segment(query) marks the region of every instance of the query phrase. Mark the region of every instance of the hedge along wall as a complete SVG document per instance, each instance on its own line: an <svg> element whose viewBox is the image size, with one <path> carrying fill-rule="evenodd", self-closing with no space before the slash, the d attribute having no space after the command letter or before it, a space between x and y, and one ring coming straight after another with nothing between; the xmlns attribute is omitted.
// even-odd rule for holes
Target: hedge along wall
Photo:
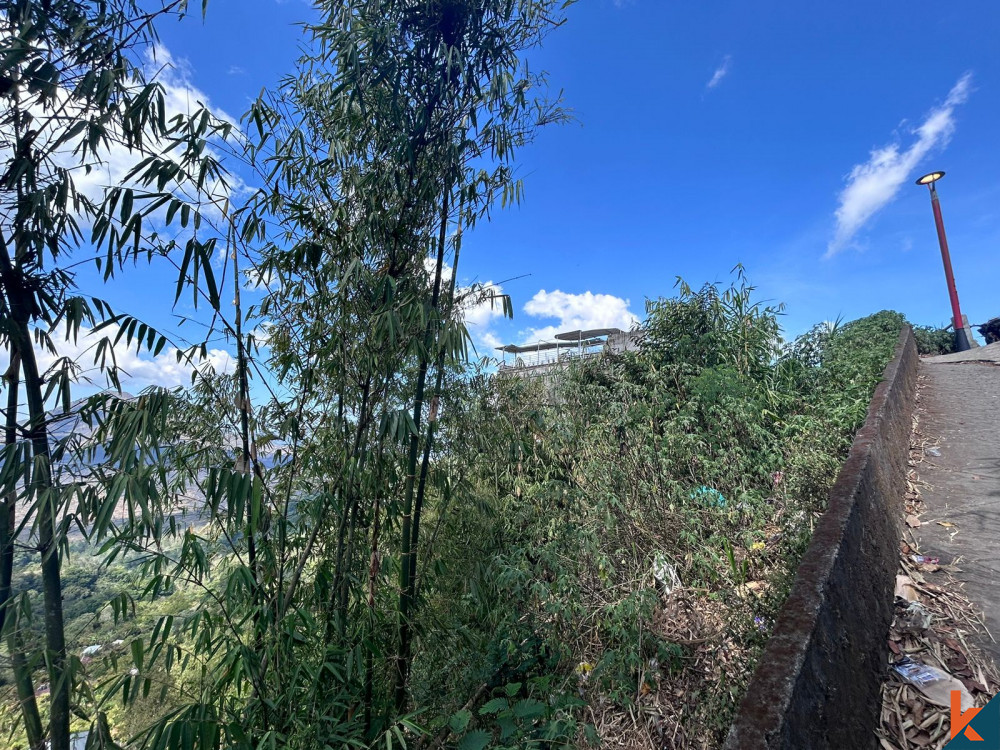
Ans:
<svg viewBox="0 0 1000 750"><path fill-rule="evenodd" d="M918 362L912 330L908 326L901 332L895 353L873 395L865 423L856 436L847 459L830 493L828 510L821 516L792 586L727 739L725 750L787 749L801 750L870 748L876 745L874 733L881 705L880 688L887 667L885 643L892 617L894 584L901 536L900 505L904 490Z"/></svg>

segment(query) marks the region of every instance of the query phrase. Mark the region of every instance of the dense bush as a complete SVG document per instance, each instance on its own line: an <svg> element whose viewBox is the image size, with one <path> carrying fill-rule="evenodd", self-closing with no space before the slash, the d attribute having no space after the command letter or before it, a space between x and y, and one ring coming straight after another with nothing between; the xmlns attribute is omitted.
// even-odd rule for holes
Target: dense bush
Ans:
<svg viewBox="0 0 1000 750"><path fill-rule="evenodd" d="M756 302L741 273L733 287L708 286L696 291L681 283L679 296L649 302L639 351L584 361L548 381L501 378L477 381L451 411L451 428L468 436L472 425L490 440L453 441L448 459L466 467L467 504L442 518L444 545L433 582L438 597L428 603L426 629L441 646L427 648L417 663L418 703L458 711L473 693L486 699L506 696L512 685L522 698L542 679L559 707L561 737L575 730L577 743L596 730L612 745L616 734L636 731L626 716L641 703L647 740L631 746L658 747L658 732L680 732L673 741L690 747L715 746L724 735L811 530L905 321L898 313L883 312L842 326L820 326L786 347L780 342L778 310ZM510 726L507 741L540 737ZM669 567L676 571L683 586L669 595ZM484 715L481 726L489 732L492 719Z"/></svg>
<svg viewBox="0 0 1000 750"><path fill-rule="evenodd" d="M431 508L418 576L417 640L411 687L424 745L506 748L608 746L628 736L630 747L660 747L668 735L675 747L715 747L721 742L774 622L814 523L905 321L899 313L883 312L846 324L822 324L787 345L780 337L780 308L762 305L740 272L733 286L680 287L677 296L649 301L638 351L583 360L545 380L450 371L442 396L440 438L435 448L430 477ZM200 607L194 590L182 585L131 607L126 618L112 617L105 603L142 574L128 559L106 567L86 555L79 542L65 579L75 649L148 633L160 614L194 614ZM198 684L198 671L156 671L165 692L136 698L139 711L113 705L108 716L120 737L139 732L152 717L180 709L187 683ZM86 667L94 680L117 668L112 656L102 656Z"/></svg>
<svg viewBox="0 0 1000 750"><path fill-rule="evenodd" d="M952 353L954 349L954 335L951 331L930 326L915 326L913 330L916 344L920 354L935 355Z"/></svg>

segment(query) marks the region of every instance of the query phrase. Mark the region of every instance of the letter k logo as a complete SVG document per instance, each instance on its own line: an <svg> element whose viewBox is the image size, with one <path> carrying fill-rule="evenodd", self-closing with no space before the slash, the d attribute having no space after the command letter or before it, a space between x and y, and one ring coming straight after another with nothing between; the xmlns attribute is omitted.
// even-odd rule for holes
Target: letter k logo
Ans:
<svg viewBox="0 0 1000 750"><path fill-rule="evenodd" d="M983 739L972 727L968 726L969 722L980 712L981 708L971 708L966 711L962 711L961 706L961 692L954 689L951 693L951 738L954 739L958 734L964 730L965 736L968 740L982 742Z"/></svg>

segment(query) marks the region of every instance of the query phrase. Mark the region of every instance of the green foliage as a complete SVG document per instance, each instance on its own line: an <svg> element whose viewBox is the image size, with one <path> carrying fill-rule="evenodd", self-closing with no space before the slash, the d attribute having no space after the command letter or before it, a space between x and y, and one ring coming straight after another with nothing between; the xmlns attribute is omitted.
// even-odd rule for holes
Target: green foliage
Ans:
<svg viewBox="0 0 1000 750"><path fill-rule="evenodd" d="M914 326L913 331L918 352L923 355L931 355L948 354L954 352L954 333L948 330L930 326Z"/></svg>
<svg viewBox="0 0 1000 750"><path fill-rule="evenodd" d="M4 272L5 344L24 359L33 443L8 439L0 489L37 518L48 658L57 749L68 743L69 699L97 744L126 743L151 748L348 747L411 745L425 733L410 714L410 666L423 648L422 602L434 595L435 535L420 537L420 521L437 520L461 486L463 467L439 465L438 412L469 353L460 306L488 300L509 313L511 303L481 286L455 289L461 235L495 208L521 198L513 157L541 125L566 119L557 101L546 100L544 76L530 70L523 55L560 23L565 2L534 0L415 4L407 0L363 0L320 4L299 72L251 106L243 133L203 112L168 118L161 88L145 84L133 56L152 40L154 19L126 0L109 4L18 2L31 23L10 20L14 48L3 65L23 66L22 83L3 90L13 102L8 120L29 156L13 165L4 238L21 275ZM219 333L236 348L236 373L222 377L200 368L186 392L151 389L132 399L120 393L114 344L160 353L167 336L96 297L77 295L73 275L58 266L72 251L87 252L106 280L127 272L129 262L169 263L175 304L208 307L205 339L180 354L191 363ZM56 136L44 154L33 153L23 93L50 107L57 74L35 62L78 43L101 37L104 55L69 55L62 83L77 75L83 113ZM61 373L31 373L31 335L57 352L48 335L64 326L72 337L86 327L98 332L93 362L115 390L74 403L69 395L82 367L65 358ZM120 654L83 663L53 634L101 593L111 596L111 626L126 642ZM54 166L74 145L83 170L100 163L109 144L123 139L136 157L134 169L99 200L76 195L69 172ZM126 591L87 591L82 565L63 583L73 527L97 550L104 570L127 568L135 575ZM232 205L219 153L244 158L257 186L241 205ZM241 262L261 285L261 303L243 309ZM50 440L48 400L63 404L72 427ZM2 604L24 603L17 635L33 634L28 593ZM268 349L262 352L243 329L252 323L267 329ZM77 210L93 230L88 242L80 235ZM250 378L259 378L259 397L251 399ZM67 612L52 610L69 593Z"/></svg>
<svg viewBox="0 0 1000 750"><path fill-rule="evenodd" d="M803 391L807 409L789 421L786 436L793 448L787 488L815 506L822 504L827 490L834 479L854 433L865 417L871 392L893 352L905 320L900 313L883 311L847 324L819 324L790 345L782 364L783 375Z"/></svg>
<svg viewBox="0 0 1000 750"><path fill-rule="evenodd" d="M487 713L511 707L496 691L507 682L549 681L553 695L575 695L596 709L614 705L622 711L651 695L682 693L686 725L721 741L792 577L810 531L905 321L896 313L882 313L849 324L819 328L788 346L781 345L778 310L753 301L753 290L739 270L731 288L679 286L678 297L650 302L638 351L577 363L549 384L502 377L469 384L445 431L492 436L489 441L450 441L448 459L467 468L470 495L442 523L442 562L432 580L438 596L426 602L438 647L429 646L415 664L417 704L462 706L467 694L483 683L494 692L480 708ZM702 639L729 654L715 664L711 682L695 680L692 670ZM663 564L676 569L683 587L668 595L657 570ZM594 730L575 724L570 741L581 747ZM580 722L585 712L570 709L568 715ZM469 723L476 733L490 728Z"/></svg>
<svg viewBox="0 0 1000 750"><path fill-rule="evenodd" d="M587 706L625 708L682 684L687 719L719 736L744 685L808 534L904 321L894 312L818 329L782 348L777 308L758 303L740 268L731 287L678 285L677 296L649 301L637 351L579 362L551 383L529 382L471 369L462 307L488 301L510 314L512 303L483 286L455 287L463 232L522 194L514 157L540 126L567 118L523 56L563 21L559 0L321 2L298 73L251 105L241 131L204 111L168 118L162 88L143 80L138 56L152 40L155 17L186 8L176 1L146 17L133 2L23 1L4 18L0 123L13 144L2 182L0 342L11 355L5 447L0 475L0 633L12 662L5 724L37 750L44 744L43 716L55 750L68 748L71 710L95 747L139 746L153 750L426 746L571 748L602 743ZM208 309L203 340L178 352L191 365L217 334L232 343L238 364L231 375L197 369L190 388L121 394L114 345L159 354L168 336L76 286L74 263L93 262L107 281L139 262L168 265L175 303ZM97 333L92 364L114 389L74 402L72 392L90 363L61 358L48 373L38 372L34 344L58 354L57 330L74 340L85 328ZM125 143L137 161L125 180L96 199L76 192L72 173L99 165L113 142ZM232 205L219 152L243 159L258 185L241 205ZM690 682L699 647L725 634L730 657L702 682ZM45 671L52 698L36 702L34 681ZM239 295L252 281L260 302L244 310ZM266 350L244 328L266 330Z"/></svg>
<svg viewBox="0 0 1000 750"><path fill-rule="evenodd" d="M586 704L581 699L566 692L554 691L551 678L535 678L525 683L509 683L496 691L497 695L480 706L475 717L471 711L464 709L453 714L448 723L448 729L457 739L456 747L480 749L490 747L499 750L514 750L518 748L577 748L576 739L581 733L594 737L593 726L581 725L574 717L574 713ZM479 728L470 728L474 724Z"/></svg>
<svg viewBox="0 0 1000 750"><path fill-rule="evenodd" d="M60 356L46 372L39 369L38 351L58 355L58 334L75 343L84 329L99 333L93 347L93 368L113 386L121 388L113 348L120 340L139 350L161 351L167 340L159 332L78 288L75 267L93 262L108 280L138 260L171 259L177 244L160 240L151 226L163 206L169 217L179 210L182 224L197 229L201 223L200 200L220 184L220 170L205 142L228 129L203 111L168 118L163 88L144 79L140 55L154 42L156 18L185 12L186 0L173 0L147 10L132 0L111 0L97 4L75 0L6 2L0 23L0 130L4 135L4 162L0 185L0 341L9 356L0 528L0 635L11 656L22 723L29 746L38 750L47 742L55 750L69 750L72 713L91 719L96 743L111 746L103 712L90 713L92 693L81 660L68 654L62 566L69 550L68 532L73 526L85 533L110 520L87 514L96 487L81 480L81 463L71 460L78 442L73 435L53 437L52 405L72 411L71 389L86 370L74 359ZM216 310L220 304L210 268L215 238L204 242L187 232L176 287L205 295ZM39 559L44 640L35 643L26 636L35 624L34 613L13 577L13 546L21 532ZM77 189L78 178L103 165L112 147L122 148L138 163L122 184L97 197ZM49 686L47 729L42 728L32 668L44 662Z"/></svg>

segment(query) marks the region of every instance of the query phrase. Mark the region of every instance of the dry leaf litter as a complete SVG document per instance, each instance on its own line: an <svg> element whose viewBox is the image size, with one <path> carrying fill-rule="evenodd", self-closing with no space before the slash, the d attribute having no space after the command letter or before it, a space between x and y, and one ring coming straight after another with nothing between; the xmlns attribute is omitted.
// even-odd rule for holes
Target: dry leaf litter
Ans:
<svg viewBox="0 0 1000 750"><path fill-rule="evenodd" d="M987 629L980 612L964 594L959 579L961 560L957 559L950 565L941 565L938 559L922 554L912 530L920 527L922 510L921 491L928 485L920 480L919 468L925 457L940 455L939 447L920 431L919 386L918 401L911 435L907 487L904 499L904 538L900 547L900 561L895 590L895 617L888 636L889 674L883 685L881 720L876 733L883 750L942 749L950 740L950 693L959 689L963 708L985 705L1000 689L1000 671L991 656L975 645L975 638L994 638ZM951 529L953 524L944 520L940 525Z"/></svg>

